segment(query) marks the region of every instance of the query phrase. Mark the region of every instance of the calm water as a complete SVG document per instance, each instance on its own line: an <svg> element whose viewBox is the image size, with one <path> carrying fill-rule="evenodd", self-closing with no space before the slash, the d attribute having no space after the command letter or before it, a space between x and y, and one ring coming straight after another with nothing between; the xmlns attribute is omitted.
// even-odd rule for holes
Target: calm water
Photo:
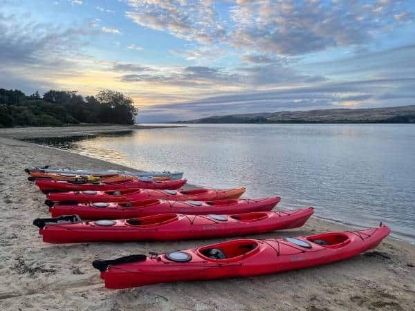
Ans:
<svg viewBox="0 0 415 311"><path fill-rule="evenodd" d="M377 225L381 221L391 225L396 236L415 242L415 126L411 125L193 125L185 128L140 130L121 136L104 136L72 141L59 145L79 153L146 170L183 170L187 179L192 183L209 187L230 187L244 185L248 187L247 196L258 197L278 194L283 198L281 206L291 208L314 205L317 216L359 226Z"/></svg>

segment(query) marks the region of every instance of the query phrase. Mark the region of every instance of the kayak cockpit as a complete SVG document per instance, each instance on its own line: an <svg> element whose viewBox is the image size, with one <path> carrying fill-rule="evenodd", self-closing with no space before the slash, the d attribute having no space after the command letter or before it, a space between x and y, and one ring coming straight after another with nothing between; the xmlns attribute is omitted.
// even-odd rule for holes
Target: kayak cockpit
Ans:
<svg viewBox="0 0 415 311"><path fill-rule="evenodd" d="M309 236L308 235L307 240L318 245L329 248L337 248L341 247L350 243L350 239L347 234L343 233L325 233L327 234L322 234Z"/></svg>
<svg viewBox="0 0 415 311"><path fill-rule="evenodd" d="M207 246L197 249L198 255L205 259L212 260L237 261L245 257L255 254L259 249L259 245L257 241L253 240L235 240L217 244Z"/></svg>
<svg viewBox="0 0 415 311"><path fill-rule="evenodd" d="M268 216L268 214L264 212L251 212L253 213L249 213L232 215L230 217L236 220L243 222L252 222L262 220L267 218Z"/></svg>
<svg viewBox="0 0 415 311"><path fill-rule="evenodd" d="M145 226L160 225L169 223L177 220L178 216L175 214L160 214L156 215L153 215L145 217L127 219L125 223L131 226Z"/></svg>

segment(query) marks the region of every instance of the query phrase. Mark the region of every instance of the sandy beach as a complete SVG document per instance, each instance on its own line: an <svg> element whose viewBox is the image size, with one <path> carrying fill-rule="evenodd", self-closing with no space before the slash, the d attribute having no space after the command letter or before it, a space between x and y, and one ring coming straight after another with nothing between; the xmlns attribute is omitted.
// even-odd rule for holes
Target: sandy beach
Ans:
<svg viewBox="0 0 415 311"><path fill-rule="evenodd" d="M49 217L43 194L28 180L23 168L39 165L68 166L83 168L124 168L106 162L55 149L20 141L12 138L30 138L44 136L64 136L76 133L80 135L131 130L131 127L73 127L69 128L25 128L0 130L0 207L2 215L0 222L1 229L0 248L0 309L5 310L311 310L413 310L415 305L415 246L389 237L377 249L347 261L305 270L252 278L199 282L163 284L125 290L106 290L97 272L90 264L95 258L108 259L131 254L146 254L150 251L161 252L192 247L216 241L194 241L166 243L113 243L50 245L43 243L32 223L33 219L39 217ZM261 238L281 236L291 236L343 229L347 227L313 218L303 228L257 236Z"/></svg>

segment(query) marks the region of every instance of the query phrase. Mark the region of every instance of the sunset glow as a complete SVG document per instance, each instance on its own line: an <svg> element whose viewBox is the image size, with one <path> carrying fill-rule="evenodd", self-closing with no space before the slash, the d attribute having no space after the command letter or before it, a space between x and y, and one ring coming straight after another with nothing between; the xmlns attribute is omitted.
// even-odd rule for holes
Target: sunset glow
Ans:
<svg viewBox="0 0 415 311"><path fill-rule="evenodd" d="M38 91L42 93L50 89L75 90L84 96L94 94L103 89L113 89L131 96L141 113L139 120L145 122L156 122L180 120L223 114L346 107L350 108L395 106L413 104L415 95L415 51L414 2L385 0L369 1L271 1L182 1L132 0L105 1L91 0L59 0L19 1L0 0L0 88L21 89L29 94Z"/></svg>

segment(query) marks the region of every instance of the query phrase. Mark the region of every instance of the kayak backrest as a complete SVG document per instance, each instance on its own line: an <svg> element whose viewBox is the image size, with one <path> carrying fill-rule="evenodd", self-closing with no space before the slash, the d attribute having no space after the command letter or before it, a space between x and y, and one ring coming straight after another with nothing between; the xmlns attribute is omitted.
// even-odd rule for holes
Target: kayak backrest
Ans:
<svg viewBox="0 0 415 311"><path fill-rule="evenodd" d="M169 223L178 219L178 216L175 214L157 214L159 215L154 215L138 218L127 219L126 222L127 224L135 226L143 226L160 225L164 224Z"/></svg>
<svg viewBox="0 0 415 311"><path fill-rule="evenodd" d="M244 257L249 256L255 253L259 250L259 245L257 241L253 240L233 240L231 241L225 242L213 245L202 247L198 249L198 253L203 257L207 258L210 260L218 260L235 261L239 260ZM212 253L214 252L223 254L222 258L212 257Z"/></svg>
<svg viewBox="0 0 415 311"><path fill-rule="evenodd" d="M200 188L198 189L182 190L181 193L184 194L196 194L205 193L209 190Z"/></svg>
<svg viewBox="0 0 415 311"><path fill-rule="evenodd" d="M253 213L248 213L232 215L230 217L236 220L238 220L244 222L252 222L257 221L268 218L268 214L264 212L251 212Z"/></svg>
<svg viewBox="0 0 415 311"><path fill-rule="evenodd" d="M324 247L335 248L341 247L349 243L350 239L347 234L340 232L338 233L327 233L310 236L309 235L306 239L309 241Z"/></svg>

